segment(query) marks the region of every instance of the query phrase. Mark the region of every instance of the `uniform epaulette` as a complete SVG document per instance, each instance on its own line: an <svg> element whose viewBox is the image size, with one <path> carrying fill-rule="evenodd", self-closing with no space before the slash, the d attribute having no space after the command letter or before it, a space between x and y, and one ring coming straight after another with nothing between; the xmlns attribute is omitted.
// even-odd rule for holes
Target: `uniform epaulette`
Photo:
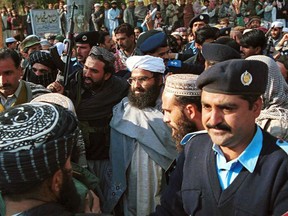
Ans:
<svg viewBox="0 0 288 216"><path fill-rule="evenodd" d="M207 131L206 130L202 130L200 131L192 132L185 135L181 141L180 144L184 146L185 144L186 146L186 143L194 137L198 136L196 135L207 134Z"/></svg>

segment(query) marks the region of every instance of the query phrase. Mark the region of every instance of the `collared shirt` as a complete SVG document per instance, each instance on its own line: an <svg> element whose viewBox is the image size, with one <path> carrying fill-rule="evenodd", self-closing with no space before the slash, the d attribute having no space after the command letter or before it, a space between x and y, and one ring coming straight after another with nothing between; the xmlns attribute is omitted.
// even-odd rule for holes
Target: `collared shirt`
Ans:
<svg viewBox="0 0 288 216"><path fill-rule="evenodd" d="M250 173L254 173L253 172L255 168L262 148L263 142L263 135L261 130L259 126L257 126L257 130L252 140L242 153L236 158L228 162L227 162L225 157L222 151L218 145L214 144L212 148L215 152L216 156L216 160L217 170L219 180L221 188L224 190L232 183L241 171L244 166Z"/></svg>
<svg viewBox="0 0 288 216"><path fill-rule="evenodd" d="M1 103L5 108L6 109L12 107L13 105L16 101L19 96L22 86L22 82L20 80L18 87L14 93L14 94L7 96L7 98L5 98L1 93L0 95L1 99Z"/></svg>

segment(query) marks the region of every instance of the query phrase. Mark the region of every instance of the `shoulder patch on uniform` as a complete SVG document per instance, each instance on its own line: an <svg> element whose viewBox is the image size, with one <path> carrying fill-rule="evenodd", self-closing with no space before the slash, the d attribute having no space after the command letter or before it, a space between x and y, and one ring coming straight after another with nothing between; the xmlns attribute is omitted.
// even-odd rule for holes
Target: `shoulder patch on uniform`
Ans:
<svg viewBox="0 0 288 216"><path fill-rule="evenodd" d="M181 141L180 144L182 145L186 145L186 143L194 137L198 136L196 135L207 134L207 131L206 130L202 130L200 131L192 132L185 135Z"/></svg>

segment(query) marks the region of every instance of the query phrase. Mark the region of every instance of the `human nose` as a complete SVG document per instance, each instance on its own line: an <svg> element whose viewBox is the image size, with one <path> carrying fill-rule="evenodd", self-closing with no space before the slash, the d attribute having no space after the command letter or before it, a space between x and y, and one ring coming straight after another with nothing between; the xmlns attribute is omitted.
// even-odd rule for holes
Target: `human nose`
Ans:
<svg viewBox="0 0 288 216"><path fill-rule="evenodd" d="M216 109L213 109L209 114L208 118L208 122L207 123L211 126L213 127L217 125L223 121L223 119L222 115L220 111Z"/></svg>
<svg viewBox="0 0 288 216"><path fill-rule="evenodd" d="M91 77L91 73L89 69L86 69L84 72L84 77L89 77L90 78Z"/></svg>
<svg viewBox="0 0 288 216"><path fill-rule="evenodd" d="M138 87L141 86L142 81L141 83L139 79L135 79L133 80L131 85L134 87Z"/></svg>
<svg viewBox="0 0 288 216"><path fill-rule="evenodd" d="M170 119L167 113L167 112L164 111L163 114L163 120L165 123L169 123L170 121Z"/></svg>

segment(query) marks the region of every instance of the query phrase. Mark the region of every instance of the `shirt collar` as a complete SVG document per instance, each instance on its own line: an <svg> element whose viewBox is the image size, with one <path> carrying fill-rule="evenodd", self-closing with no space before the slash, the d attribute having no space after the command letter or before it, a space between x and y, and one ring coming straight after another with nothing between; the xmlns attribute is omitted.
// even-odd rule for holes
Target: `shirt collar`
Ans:
<svg viewBox="0 0 288 216"><path fill-rule="evenodd" d="M18 98L22 88L22 82L20 79L18 87L14 93L15 97Z"/></svg>
<svg viewBox="0 0 288 216"><path fill-rule="evenodd" d="M235 159L232 161L237 161L241 163L243 167L244 167L252 174L256 166L262 147L263 143L263 135L261 130L258 125L257 128L257 129L255 134L252 140L242 153ZM224 156L220 148L215 144L213 144L213 150L222 157L224 157Z"/></svg>
<svg viewBox="0 0 288 216"><path fill-rule="evenodd" d="M3 97L5 96L1 94L0 95L3 99L8 100L8 98L16 97L15 98L17 99L18 98L21 91L22 86L22 82L20 79L19 84L15 92L13 93L15 94L8 95L7 98Z"/></svg>
<svg viewBox="0 0 288 216"><path fill-rule="evenodd" d="M194 137L198 135L199 134L203 134L208 132L206 130L202 130L200 131L192 132L185 135L180 142L181 145L186 145L186 143Z"/></svg>

